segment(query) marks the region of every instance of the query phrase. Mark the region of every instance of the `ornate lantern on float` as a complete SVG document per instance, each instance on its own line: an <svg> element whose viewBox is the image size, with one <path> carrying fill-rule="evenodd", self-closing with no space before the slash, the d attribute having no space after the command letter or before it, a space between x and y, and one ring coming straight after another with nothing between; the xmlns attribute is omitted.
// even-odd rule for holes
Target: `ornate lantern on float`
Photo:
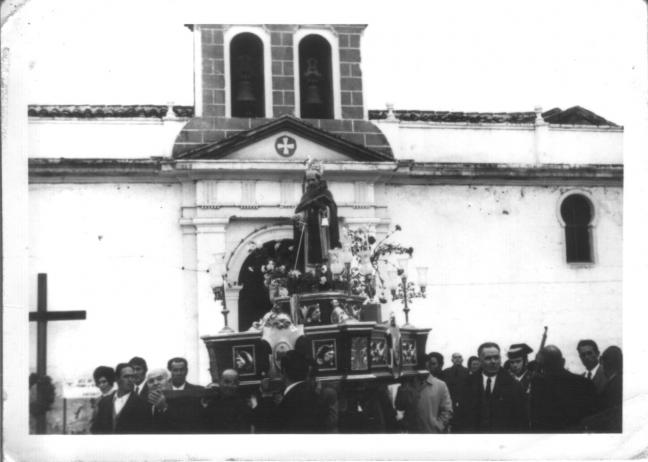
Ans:
<svg viewBox="0 0 648 462"><path fill-rule="evenodd" d="M397 259L397 264L387 272L387 287L390 291L392 295L392 300L401 300L403 303L403 311L405 314L405 325L402 327L412 327L409 321L410 304L412 303L414 298L425 298L426 294L427 278L427 274L428 268L424 266L417 267L417 283L412 282L409 278L408 269L410 258L410 254L401 254Z"/></svg>
<svg viewBox="0 0 648 462"><path fill-rule="evenodd" d="M225 288L227 287L227 276L224 270L222 260L222 256L216 258L216 262L211 265L208 271L210 275L210 285L214 296L214 300L222 302L222 309L221 313L224 318L224 326L219 333L230 333L234 332L233 329L228 326L228 317L229 311L226 304Z"/></svg>

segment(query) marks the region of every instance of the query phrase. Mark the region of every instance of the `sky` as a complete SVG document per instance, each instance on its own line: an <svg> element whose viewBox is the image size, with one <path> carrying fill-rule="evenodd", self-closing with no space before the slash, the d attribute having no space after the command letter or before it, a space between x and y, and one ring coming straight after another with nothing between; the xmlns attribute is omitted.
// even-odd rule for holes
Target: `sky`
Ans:
<svg viewBox="0 0 648 462"><path fill-rule="evenodd" d="M622 125L637 100L632 90L646 41L646 3L638 0L448 1L416 1L380 2L332 0L318 4L287 0L265 2L250 0L245 2L121 0L110 1L66 0L28 0L19 13L25 22L21 40L30 65L26 80L30 104L193 104L193 46L191 33L184 23L359 23L368 25L361 43L366 104L369 109L382 109L388 101L398 109L478 111L532 111L536 105L546 109L580 105Z"/></svg>

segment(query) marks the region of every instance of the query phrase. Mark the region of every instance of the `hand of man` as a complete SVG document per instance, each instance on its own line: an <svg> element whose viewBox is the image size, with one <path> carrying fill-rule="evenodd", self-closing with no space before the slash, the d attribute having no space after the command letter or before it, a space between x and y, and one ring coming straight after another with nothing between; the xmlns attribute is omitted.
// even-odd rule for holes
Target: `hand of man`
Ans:
<svg viewBox="0 0 648 462"><path fill-rule="evenodd" d="M263 398L267 398L272 396L273 392L271 386L271 379L267 377L261 380L260 385L260 391Z"/></svg>
<svg viewBox="0 0 648 462"><path fill-rule="evenodd" d="M166 411L168 404L164 395L160 390L154 390L149 393L148 398L149 403L153 405L156 409L162 412Z"/></svg>
<svg viewBox="0 0 648 462"><path fill-rule="evenodd" d="M210 382L205 388L206 392L208 390L213 392L206 396L202 397L200 402L201 402L202 407L205 408L209 406L210 404L214 399L213 390L219 390L220 386L218 382Z"/></svg>

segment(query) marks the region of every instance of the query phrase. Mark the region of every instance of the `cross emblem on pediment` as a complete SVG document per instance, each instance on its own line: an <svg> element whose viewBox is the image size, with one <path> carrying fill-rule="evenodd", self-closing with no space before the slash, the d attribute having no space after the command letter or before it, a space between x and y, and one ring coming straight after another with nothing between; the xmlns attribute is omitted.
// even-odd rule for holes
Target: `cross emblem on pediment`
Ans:
<svg viewBox="0 0 648 462"><path fill-rule="evenodd" d="M278 154L284 157L290 157L295 153L297 146L296 140L290 136L284 135L277 138L275 142L275 148Z"/></svg>

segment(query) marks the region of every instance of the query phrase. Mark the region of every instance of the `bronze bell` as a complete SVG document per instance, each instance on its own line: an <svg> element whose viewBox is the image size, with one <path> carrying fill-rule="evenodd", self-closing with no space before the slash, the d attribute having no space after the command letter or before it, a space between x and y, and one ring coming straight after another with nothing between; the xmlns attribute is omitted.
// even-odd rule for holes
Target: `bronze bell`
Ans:
<svg viewBox="0 0 648 462"><path fill-rule="evenodd" d="M251 81L246 79L239 81L237 94L236 95L236 101L243 103L251 103L256 102L256 98L253 91Z"/></svg>
<svg viewBox="0 0 648 462"><path fill-rule="evenodd" d="M236 101L240 103L252 103L256 102L256 98L252 84L253 77L252 58L247 55L242 55L237 58L238 66L238 86L236 96Z"/></svg>
<svg viewBox="0 0 648 462"><path fill-rule="evenodd" d="M304 103L310 105L318 105L323 103L320 93L319 84L322 78L322 74L318 71L318 60L314 58L308 58L306 61L306 71L304 72L304 76L306 83Z"/></svg>
<svg viewBox="0 0 648 462"><path fill-rule="evenodd" d="M317 105L322 104L322 101L317 83L309 83L306 88L305 95L305 104L313 105Z"/></svg>

